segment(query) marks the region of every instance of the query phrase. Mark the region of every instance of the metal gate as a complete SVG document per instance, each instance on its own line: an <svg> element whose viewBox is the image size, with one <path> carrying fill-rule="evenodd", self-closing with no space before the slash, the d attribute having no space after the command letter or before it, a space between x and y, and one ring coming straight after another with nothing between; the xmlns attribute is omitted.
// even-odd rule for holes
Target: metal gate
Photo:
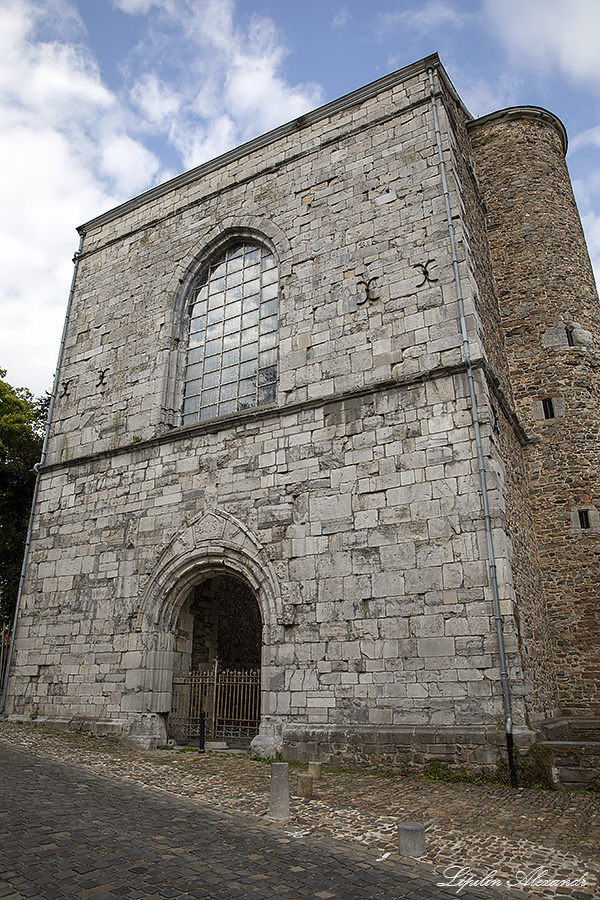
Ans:
<svg viewBox="0 0 600 900"><path fill-rule="evenodd" d="M212 671L198 671L186 673L175 673L173 677L172 702L168 722L169 736L174 739L188 741L200 736L202 713L205 718L205 740L249 740L258 733L260 722L260 670L235 670L221 669L216 659Z"/></svg>

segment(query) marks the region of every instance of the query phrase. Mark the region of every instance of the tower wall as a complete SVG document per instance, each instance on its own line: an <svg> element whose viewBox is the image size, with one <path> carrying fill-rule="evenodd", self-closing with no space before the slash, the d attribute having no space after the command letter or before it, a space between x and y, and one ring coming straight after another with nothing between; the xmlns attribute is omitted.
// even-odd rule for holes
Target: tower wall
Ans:
<svg viewBox="0 0 600 900"><path fill-rule="evenodd" d="M600 589L600 486L598 479L600 464L600 376L598 346L600 303L565 161L566 137L559 121L543 110L524 108L496 113L469 125L478 182L487 213L488 232L511 379L519 418L532 439L526 447L527 476L557 669L560 712L567 717L600 716L600 610L597 600Z"/></svg>

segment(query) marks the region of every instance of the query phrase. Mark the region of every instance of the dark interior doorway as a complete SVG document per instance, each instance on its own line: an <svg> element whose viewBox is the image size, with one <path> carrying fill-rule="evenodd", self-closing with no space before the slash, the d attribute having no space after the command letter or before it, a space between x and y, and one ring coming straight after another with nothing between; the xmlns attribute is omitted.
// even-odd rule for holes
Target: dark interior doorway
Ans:
<svg viewBox="0 0 600 900"><path fill-rule="evenodd" d="M172 704L169 720L169 735L177 740L193 740L198 734L201 716L205 722L207 734L216 739L226 739L229 746L240 746L239 739L246 744L258 731L260 716L260 671L262 636L262 624L259 606L252 590L243 580L227 574L206 578L191 590L180 612L176 628Z"/></svg>

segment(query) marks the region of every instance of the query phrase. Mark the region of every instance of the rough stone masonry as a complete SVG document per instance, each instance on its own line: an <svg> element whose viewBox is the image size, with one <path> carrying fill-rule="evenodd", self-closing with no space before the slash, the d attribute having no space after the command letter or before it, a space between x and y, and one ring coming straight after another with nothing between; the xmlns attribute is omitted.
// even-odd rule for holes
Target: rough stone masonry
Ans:
<svg viewBox="0 0 600 900"><path fill-rule="evenodd" d="M553 722L597 724L600 716L598 450L598 298L565 163L566 135L555 115L525 106L472 120L435 54L289 123L132 200L82 226L45 458L42 463L17 629L7 708L10 714L116 733L146 748L168 740L173 672L208 666L238 643L261 660L261 725L253 746L269 755L355 762L441 759L453 765L493 766L503 754L506 730L524 750Z"/></svg>

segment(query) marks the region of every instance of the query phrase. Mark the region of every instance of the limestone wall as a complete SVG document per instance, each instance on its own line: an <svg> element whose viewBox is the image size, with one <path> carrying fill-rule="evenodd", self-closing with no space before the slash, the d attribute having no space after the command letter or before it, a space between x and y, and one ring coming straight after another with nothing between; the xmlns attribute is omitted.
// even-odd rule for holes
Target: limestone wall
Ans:
<svg viewBox="0 0 600 900"><path fill-rule="evenodd" d="M354 403L337 402L295 412L264 414L259 421L230 430L209 430L59 468L46 474L20 624L15 709L103 719L143 710L168 711L168 699L150 700L142 671L155 647L153 632L160 610L142 608L141 599L160 562L161 549L203 513L223 508L256 534L273 566L281 593L281 615L269 614L264 662L270 677L265 686L269 713L315 724L473 724L502 718L496 647L488 588L475 457L462 375L402 389L391 388ZM523 721L521 674L513 623L508 617L506 638L515 685L516 721ZM208 556L198 556L198 574L215 559L232 566L227 546L217 539ZM512 609L507 559L502 584L505 614Z"/></svg>
<svg viewBox="0 0 600 900"><path fill-rule="evenodd" d="M47 461L42 478L19 626L11 711L117 722L140 740L160 739L169 710L172 667L190 656L190 612L177 619L191 589L208 577L231 575L246 582L260 605L263 624L263 714L270 727L351 728L477 728L480 736L504 718L473 422L463 360L461 330L425 61L268 136L86 225ZM273 249L280 267L279 383L276 404L184 428L180 427L188 284L209 253L233 235L253 236ZM507 381L495 318L485 312L495 304L487 258L475 263L483 237L474 185L464 188L465 130L440 110L444 153L448 165L471 355L474 363L515 722L526 725L526 696L536 687L523 673L515 608L511 536L506 530L506 462L514 463L494 436L492 386ZM454 94L436 75L437 90L448 109Z"/></svg>

